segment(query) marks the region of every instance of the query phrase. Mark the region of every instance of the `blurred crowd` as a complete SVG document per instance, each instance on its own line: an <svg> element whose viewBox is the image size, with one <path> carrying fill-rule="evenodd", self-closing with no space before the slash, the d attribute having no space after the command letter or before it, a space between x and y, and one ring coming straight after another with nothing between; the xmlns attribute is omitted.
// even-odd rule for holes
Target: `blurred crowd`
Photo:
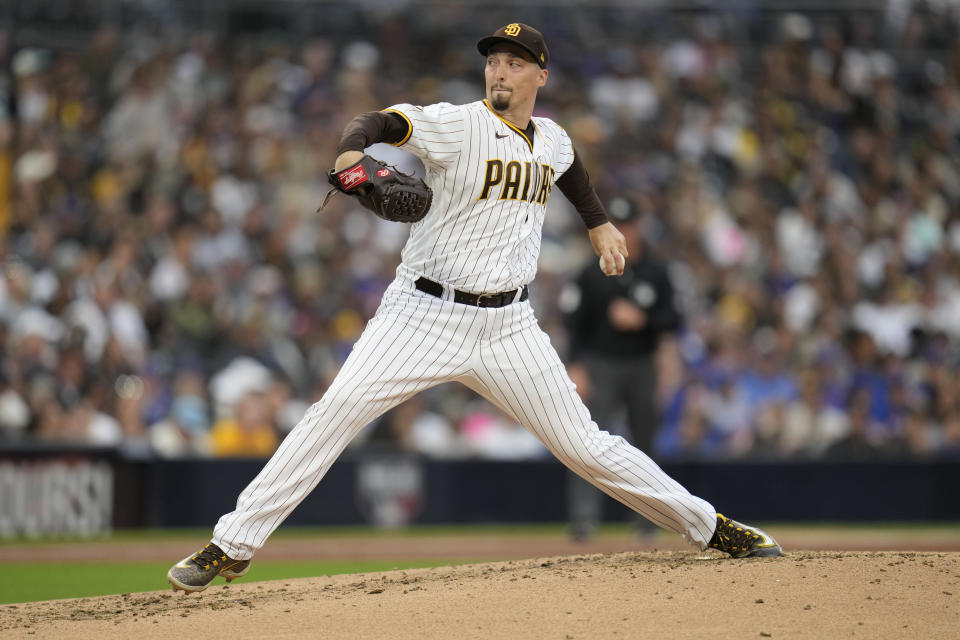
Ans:
<svg viewBox="0 0 960 640"><path fill-rule="evenodd" d="M468 102L484 95L477 38L514 19L463 6L425 8L412 3L361 29L294 36L280 32L98 28L82 46L14 46L10 32L0 39L0 212L0 448L13 442L115 446L137 456L266 456L326 389L393 276L407 229L372 216L345 197L317 214L341 128L354 114L399 103ZM953 3L890 2L884 11L750 14L576 7L560 16L546 8L527 10L522 19L542 29L552 50L550 76L536 110L566 126L604 201L622 195L640 207L645 236L670 267L684 326L664 351L658 394L664 411L653 455L659 458L932 459L960 454L960 213L960 13ZM527 432L466 389L444 384L397 408L366 429L353 447L402 449L440 458L530 459L547 453ZM592 256L581 221L557 191L549 203L540 273L530 292L542 323L562 353L567 340L560 306L562 288ZM390 148L380 157L410 163Z"/></svg>

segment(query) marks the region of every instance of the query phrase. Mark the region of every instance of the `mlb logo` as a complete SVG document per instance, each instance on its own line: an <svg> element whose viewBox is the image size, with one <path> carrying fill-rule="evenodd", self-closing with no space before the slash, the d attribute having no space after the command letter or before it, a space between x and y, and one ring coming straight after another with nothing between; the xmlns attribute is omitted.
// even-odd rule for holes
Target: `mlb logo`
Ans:
<svg viewBox="0 0 960 640"><path fill-rule="evenodd" d="M359 165L339 175L339 179L343 188L348 190L368 180L368 177L362 166Z"/></svg>

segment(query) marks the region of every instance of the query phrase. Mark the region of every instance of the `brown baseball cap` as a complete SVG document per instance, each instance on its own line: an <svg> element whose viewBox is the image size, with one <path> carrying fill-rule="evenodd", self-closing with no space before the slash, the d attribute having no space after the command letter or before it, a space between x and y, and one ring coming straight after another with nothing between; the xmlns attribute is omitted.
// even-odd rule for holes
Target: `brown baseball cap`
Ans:
<svg viewBox="0 0 960 640"><path fill-rule="evenodd" d="M511 23L495 31L491 36L485 37L478 41L477 48L482 55L486 56L493 45L502 42L509 42L522 47L531 53L541 68L546 68L549 57L549 52L541 32L534 28L522 23Z"/></svg>

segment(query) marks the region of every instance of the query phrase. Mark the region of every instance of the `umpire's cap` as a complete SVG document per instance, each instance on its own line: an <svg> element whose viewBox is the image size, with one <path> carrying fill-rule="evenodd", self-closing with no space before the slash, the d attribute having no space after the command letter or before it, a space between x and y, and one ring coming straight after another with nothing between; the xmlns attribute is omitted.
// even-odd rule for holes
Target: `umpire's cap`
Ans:
<svg viewBox="0 0 960 640"><path fill-rule="evenodd" d="M493 35L478 40L477 47L480 53L485 56L493 45L500 42L507 42L517 44L531 53L541 68L546 68L550 56L542 34L537 29L521 23L511 23L497 30Z"/></svg>

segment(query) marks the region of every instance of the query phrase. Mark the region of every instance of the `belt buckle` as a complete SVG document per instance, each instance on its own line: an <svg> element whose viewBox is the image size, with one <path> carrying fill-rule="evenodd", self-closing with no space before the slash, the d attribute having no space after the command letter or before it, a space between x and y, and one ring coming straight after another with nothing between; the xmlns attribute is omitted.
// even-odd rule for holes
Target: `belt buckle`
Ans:
<svg viewBox="0 0 960 640"><path fill-rule="evenodd" d="M489 307L494 305L484 302L488 300L492 301L498 298L500 294L496 293L482 293L477 295L477 306L485 308Z"/></svg>

